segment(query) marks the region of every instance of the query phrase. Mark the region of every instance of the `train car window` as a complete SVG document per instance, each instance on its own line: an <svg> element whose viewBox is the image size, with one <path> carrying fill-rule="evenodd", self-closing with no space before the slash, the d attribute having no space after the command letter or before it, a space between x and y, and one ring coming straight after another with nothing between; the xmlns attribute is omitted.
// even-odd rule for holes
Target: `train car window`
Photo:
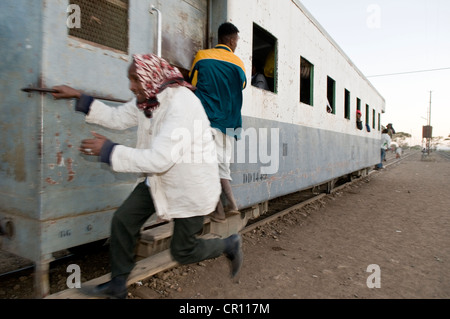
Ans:
<svg viewBox="0 0 450 319"><path fill-rule="evenodd" d="M128 33L129 29L128 20L129 0L98 0L94 1L88 0L70 0L70 4L79 5L81 13L81 28L68 28L69 35L97 44L124 52L128 54Z"/></svg>
<svg viewBox="0 0 450 319"><path fill-rule="evenodd" d="M366 106L366 125L369 125L370 117L370 112L369 114L370 110L370 107L367 103Z"/></svg>
<svg viewBox="0 0 450 319"><path fill-rule="evenodd" d="M314 76L314 65L307 60L301 57L300 66L300 102L313 106Z"/></svg>
<svg viewBox="0 0 450 319"><path fill-rule="evenodd" d="M277 91L277 54L276 50L277 46L277 39L272 35L261 27L254 23L253 26L253 44L252 59L253 63L252 68L255 67L255 69L263 74L267 83L267 87L261 87L264 89L276 93Z"/></svg>
<svg viewBox="0 0 450 319"><path fill-rule="evenodd" d="M372 120L372 128L375 129L376 127L376 112L374 108L372 111L373 115L372 116L373 119Z"/></svg>
<svg viewBox="0 0 450 319"><path fill-rule="evenodd" d="M335 103L335 96L336 82L332 78L328 76L327 79L327 109L326 109L328 113L335 114L336 114Z"/></svg>
<svg viewBox="0 0 450 319"><path fill-rule="evenodd" d="M357 110L360 111L361 111L361 99L357 98L356 101Z"/></svg>
<svg viewBox="0 0 450 319"><path fill-rule="evenodd" d="M351 105L350 98L350 92L346 89L345 88L344 97L345 101L344 102L345 108L344 112L344 116L346 119L350 119L350 103Z"/></svg>

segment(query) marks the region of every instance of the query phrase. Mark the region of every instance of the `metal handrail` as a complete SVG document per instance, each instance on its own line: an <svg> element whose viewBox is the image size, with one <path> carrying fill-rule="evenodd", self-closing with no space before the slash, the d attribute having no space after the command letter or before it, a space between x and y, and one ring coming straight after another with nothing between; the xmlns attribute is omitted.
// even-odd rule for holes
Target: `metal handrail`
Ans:
<svg viewBox="0 0 450 319"><path fill-rule="evenodd" d="M150 13L154 14L153 13L152 11L155 11L157 14L157 53L156 53L158 57L161 57L162 55L162 15L161 11L154 6L152 4Z"/></svg>
<svg viewBox="0 0 450 319"><path fill-rule="evenodd" d="M28 88L22 88L21 90L28 93L34 92L45 93L58 93L58 91L54 89L46 88L30 87L26 87ZM129 101L125 100L109 97L102 96L96 95L87 94L95 99L109 101L121 103L125 103Z"/></svg>

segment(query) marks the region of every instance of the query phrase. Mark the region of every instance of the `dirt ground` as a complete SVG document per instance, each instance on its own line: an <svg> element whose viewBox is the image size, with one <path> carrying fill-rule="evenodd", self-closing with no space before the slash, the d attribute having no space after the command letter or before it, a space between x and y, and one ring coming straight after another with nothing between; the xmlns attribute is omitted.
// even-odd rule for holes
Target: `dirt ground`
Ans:
<svg viewBox="0 0 450 319"><path fill-rule="evenodd" d="M129 290L129 299L446 299L450 298L450 177L450 162L433 153L425 162L418 152L401 161L356 182L303 208L278 219L272 223L243 234L244 263L238 280L230 280L227 258L222 257L191 265L177 267L132 285ZM32 298L32 274L15 280L0 280L0 299L15 299ZM102 275L109 270L104 261L107 251L98 253L99 263L91 259L89 264L98 266L97 275ZM51 273L52 290L64 289L66 274Z"/></svg>
<svg viewBox="0 0 450 319"><path fill-rule="evenodd" d="M244 262L239 280L235 282L229 278L229 266L225 257L167 271L130 289L130 298L217 299L374 299L450 299L450 178L450 162L433 153L427 161L421 161L421 154L417 153L402 161L380 171L296 212L287 215L266 226L243 235Z"/></svg>

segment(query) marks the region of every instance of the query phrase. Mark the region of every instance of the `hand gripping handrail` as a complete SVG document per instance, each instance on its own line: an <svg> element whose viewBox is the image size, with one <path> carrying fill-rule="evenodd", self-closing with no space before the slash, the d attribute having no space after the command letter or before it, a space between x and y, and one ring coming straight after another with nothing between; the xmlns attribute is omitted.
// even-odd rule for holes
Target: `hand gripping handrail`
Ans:
<svg viewBox="0 0 450 319"><path fill-rule="evenodd" d="M45 93L57 93L58 91L53 89L47 88L29 87L25 87L27 88L22 88L21 90L28 93L34 92ZM102 96L96 95L86 94L90 96L91 96L95 99L109 101L121 103L125 103L129 101L126 100L118 99L115 98Z"/></svg>

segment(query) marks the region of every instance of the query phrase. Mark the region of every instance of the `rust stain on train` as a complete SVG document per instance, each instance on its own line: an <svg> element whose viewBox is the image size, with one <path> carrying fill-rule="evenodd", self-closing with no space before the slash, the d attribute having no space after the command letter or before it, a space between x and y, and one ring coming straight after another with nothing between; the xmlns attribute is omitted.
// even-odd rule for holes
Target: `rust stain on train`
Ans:
<svg viewBox="0 0 450 319"><path fill-rule="evenodd" d="M61 151L57 152L57 165L60 166L64 164L63 161L63 153L64 152Z"/></svg>
<svg viewBox="0 0 450 319"><path fill-rule="evenodd" d="M73 180L75 176L75 172L73 170L73 159L69 158L67 160L67 164L68 176L67 181L69 182Z"/></svg>
<svg viewBox="0 0 450 319"><path fill-rule="evenodd" d="M51 185L55 185L59 183L55 181L51 178L49 177L45 179L46 182Z"/></svg>

